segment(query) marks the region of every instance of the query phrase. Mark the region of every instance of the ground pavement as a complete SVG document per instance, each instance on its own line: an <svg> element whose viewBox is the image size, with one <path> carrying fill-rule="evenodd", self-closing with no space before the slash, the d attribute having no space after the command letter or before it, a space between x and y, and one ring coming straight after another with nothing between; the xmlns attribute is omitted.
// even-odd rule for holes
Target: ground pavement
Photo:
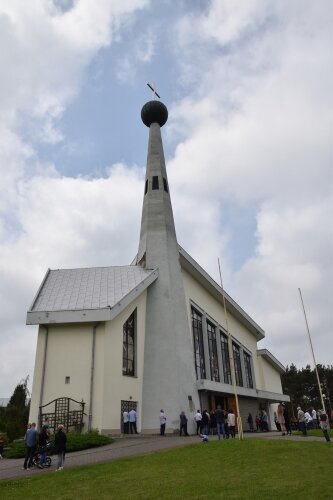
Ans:
<svg viewBox="0 0 333 500"><path fill-rule="evenodd" d="M144 436L137 435L115 438L112 444L100 447L66 454L66 460L65 465L66 469L74 467L96 464L129 457L143 455L163 450L182 447L195 443L199 444L202 440L197 436L182 437L176 436ZM31 476L38 474L54 473L56 466L57 457L55 454L52 458L52 464L50 468L41 469L35 468L28 470L22 470L23 463L23 459L5 459L0 460L0 480ZM276 432L260 433L255 432L253 433L245 433L245 439L252 438L306 441L320 441L325 442L324 437L320 438L311 436L306 437L300 436L281 436L281 433ZM217 440L217 436L210 436L210 441Z"/></svg>

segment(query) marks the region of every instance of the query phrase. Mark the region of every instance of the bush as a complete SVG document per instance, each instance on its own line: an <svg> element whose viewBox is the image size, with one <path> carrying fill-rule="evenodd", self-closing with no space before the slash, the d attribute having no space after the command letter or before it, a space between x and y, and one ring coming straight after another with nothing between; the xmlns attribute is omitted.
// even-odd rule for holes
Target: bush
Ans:
<svg viewBox="0 0 333 500"><path fill-rule="evenodd" d="M11 443L9 448L6 452L6 458L21 458L25 456L25 450L26 450L24 438L19 440L15 440Z"/></svg>
<svg viewBox="0 0 333 500"><path fill-rule="evenodd" d="M102 446L110 443L113 441L109 437L99 434L98 431L92 431L87 433L82 433L71 432L67 433L67 452L71 452L76 451ZM25 455L25 444L24 440L15 440L12 444L6 454L6 458L23 458ZM51 450L55 449L54 448L54 436L53 433L50 437L51 446Z"/></svg>
<svg viewBox="0 0 333 500"><path fill-rule="evenodd" d="M77 451L101 446L112 443L112 439L104 435L100 435L98 431L97 430L86 433L75 433L69 432L67 435L67 451L69 452L73 451Z"/></svg>
<svg viewBox="0 0 333 500"><path fill-rule="evenodd" d="M0 435L1 435L3 439L3 444L5 448L8 445L9 441L7 434L7 433L0 430Z"/></svg>

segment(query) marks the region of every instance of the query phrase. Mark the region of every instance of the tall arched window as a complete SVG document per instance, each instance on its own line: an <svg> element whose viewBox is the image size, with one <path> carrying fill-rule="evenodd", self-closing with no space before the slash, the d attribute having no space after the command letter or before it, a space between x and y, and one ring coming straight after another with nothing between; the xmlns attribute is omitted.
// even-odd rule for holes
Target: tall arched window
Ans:
<svg viewBox="0 0 333 500"><path fill-rule="evenodd" d="M127 320L123 326L123 367L122 371L123 375L131 376L135 376L135 365L136 343L136 309Z"/></svg>

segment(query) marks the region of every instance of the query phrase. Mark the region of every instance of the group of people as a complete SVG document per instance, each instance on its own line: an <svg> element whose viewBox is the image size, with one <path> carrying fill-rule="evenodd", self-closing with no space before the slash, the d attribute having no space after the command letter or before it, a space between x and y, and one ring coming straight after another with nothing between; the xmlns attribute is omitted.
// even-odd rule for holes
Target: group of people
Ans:
<svg viewBox="0 0 333 500"><path fill-rule="evenodd" d="M254 432L254 422L256 426L256 431L265 432L269 432L268 415L265 409L263 409L257 413L255 418L255 422L254 420L251 413L248 414L247 421L249 428L250 432Z"/></svg>
<svg viewBox="0 0 333 500"><path fill-rule="evenodd" d="M322 430L326 441L330 443L329 428L329 420L327 415L324 410L318 413L313 409L308 410L304 412L300 406L297 409L297 415L298 425L299 429L305 437L307 434L307 429L318 428L318 423L319 421L319 426Z"/></svg>
<svg viewBox="0 0 333 500"><path fill-rule="evenodd" d="M137 414L135 408L133 408L129 411L125 410L123 413L123 430L124 434L130 434L128 433L134 434L138 434L137 429Z"/></svg>
<svg viewBox="0 0 333 500"><path fill-rule="evenodd" d="M39 459L37 464L38 468L43 469L46 464L47 452L50 436L50 431L48 418L46 418L42 425L41 431L38 433L35 422L29 424L25 436L25 440L26 450L23 467L24 471L32 467L34 458L36 454L37 450L39 450ZM64 431L64 426L60 424L56 433L55 432L54 445L55 451L58 455L57 468L56 470L59 471L63 469L65 460L66 447L67 437Z"/></svg>
<svg viewBox="0 0 333 500"><path fill-rule="evenodd" d="M196 415L195 413L194 418L196 425L196 431L197 435L207 436L216 429L217 434L219 439L223 438L224 439L230 438L235 438L236 430L236 423L234 411L230 409L226 411L222 409L220 405L218 405L216 410L209 413L205 408L203 411L197 410Z"/></svg>
<svg viewBox="0 0 333 500"><path fill-rule="evenodd" d="M194 420L196 425L196 434L200 436L203 441L207 441L210 433L216 433L219 439L235 438L236 430L236 420L234 411L230 409L226 411L219 404L215 411L208 412L206 409L197 411L194 416ZM319 415L313 409L303 412L299 406L297 409L298 413L297 418L299 430L305 435L307 434L307 428L317 428L319 422L326 440L331 441L328 433L329 427L328 417L323 413ZM290 415L288 409L284 403L280 403L274 416L275 425L283 436L292 434L292 429ZM254 418L251 413L248 414L247 421L250 432L255 432L254 423L257 431L269 432L269 421L267 411L263 409ZM137 434L137 429L136 425L137 417L136 411L133 407L129 412L123 411L123 428L125 434ZM183 410L179 417L179 435L188 436L188 419ZM165 436L166 425L167 419L166 414L162 408L159 413L160 435Z"/></svg>
<svg viewBox="0 0 333 500"><path fill-rule="evenodd" d="M219 405L216 410L209 413L205 408L203 411L197 410L194 416L194 420L196 425L196 434L200 436L203 441L208 441L208 436L211 431L217 430L218 438L221 439L221 435L225 439L230 437L234 438L236 431L235 414L231 409L226 412ZM181 411L179 418L179 435L189 436L187 427L188 423L188 419L184 411ZM164 437L165 433L166 423L167 419L166 414L162 408L159 415L160 427L160 435Z"/></svg>

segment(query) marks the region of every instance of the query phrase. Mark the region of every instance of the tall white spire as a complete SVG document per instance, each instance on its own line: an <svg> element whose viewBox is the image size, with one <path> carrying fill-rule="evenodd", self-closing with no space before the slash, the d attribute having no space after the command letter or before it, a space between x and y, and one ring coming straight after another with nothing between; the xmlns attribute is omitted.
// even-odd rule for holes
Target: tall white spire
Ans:
<svg viewBox="0 0 333 500"><path fill-rule="evenodd" d="M137 263L147 268L159 268L159 276L155 283L150 286L147 293L147 301L142 413L142 429L147 431L157 429L159 409L163 408L168 415L167 428L179 428L179 415L182 410L189 412L189 395L197 406L198 402L192 340L187 313L187 308L179 258L179 252L175 229L160 128L166 123L168 115L167 109L163 103L155 100L147 103L142 109L141 116L143 121L149 128L149 138L145 187L142 215L140 239Z"/></svg>

